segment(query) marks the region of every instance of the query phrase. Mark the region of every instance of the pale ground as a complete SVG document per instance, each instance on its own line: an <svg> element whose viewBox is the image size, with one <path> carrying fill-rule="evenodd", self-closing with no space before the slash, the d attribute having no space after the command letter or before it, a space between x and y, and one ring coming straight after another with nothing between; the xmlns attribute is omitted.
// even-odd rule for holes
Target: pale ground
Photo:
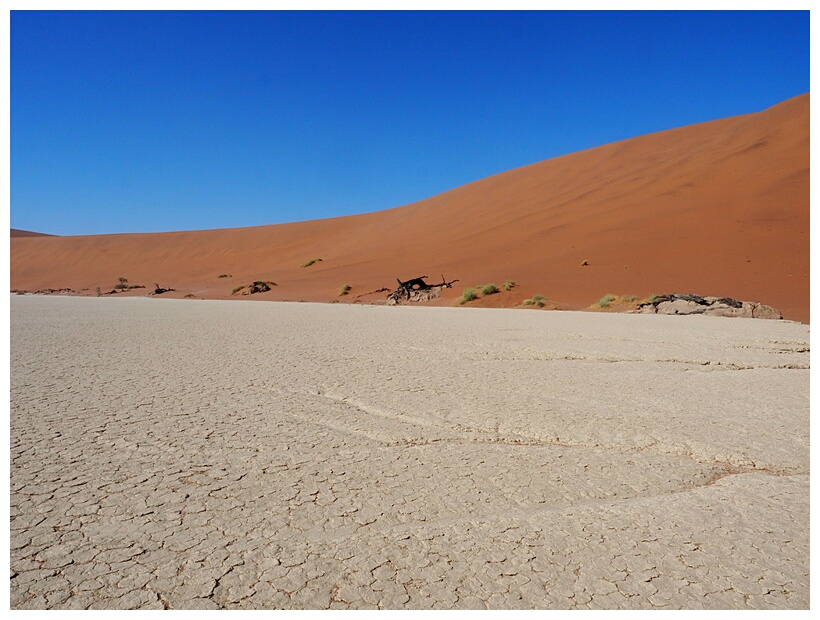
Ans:
<svg viewBox="0 0 820 620"><path fill-rule="evenodd" d="M11 297L10 543L11 608L809 608L809 326L794 323L743 319L522 311L138 299Z"/></svg>

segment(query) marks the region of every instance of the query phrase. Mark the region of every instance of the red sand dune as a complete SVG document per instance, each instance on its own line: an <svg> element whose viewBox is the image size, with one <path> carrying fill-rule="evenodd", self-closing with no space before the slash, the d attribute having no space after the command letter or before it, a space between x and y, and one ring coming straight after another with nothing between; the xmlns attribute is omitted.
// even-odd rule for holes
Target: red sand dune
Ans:
<svg viewBox="0 0 820 620"><path fill-rule="evenodd" d="M18 229L10 228L10 237L35 237L52 236L47 234L43 233L36 232Z"/></svg>
<svg viewBox="0 0 820 620"><path fill-rule="evenodd" d="M384 300L385 294L357 296L419 275L461 280L435 304L452 304L466 286L515 280L519 285L508 293L488 297L470 305L511 306L532 295L542 294L564 309L584 309L606 294L694 293L763 302L780 310L787 319L809 322L809 93L760 112L651 134L540 162L486 178L410 205L364 215L250 228L184 232L64 237L11 237L11 289L71 288L109 291L121 276L133 283L176 288L175 297L230 298L232 288L256 280L274 280L279 286L253 299L354 302ZM337 297L342 284L353 286L349 296ZM307 268L299 267L315 257L324 259ZM139 289L125 294L144 295L147 291Z"/></svg>

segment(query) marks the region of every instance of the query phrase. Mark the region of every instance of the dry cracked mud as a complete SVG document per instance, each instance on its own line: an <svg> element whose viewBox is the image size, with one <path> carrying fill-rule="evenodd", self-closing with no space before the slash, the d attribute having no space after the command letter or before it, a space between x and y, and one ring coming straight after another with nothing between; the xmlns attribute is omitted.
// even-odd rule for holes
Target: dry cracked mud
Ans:
<svg viewBox="0 0 820 620"><path fill-rule="evenodd" d="M809 608L809 327L798 323L736 319L487 310L104 298L11 297L10 550L12 609L554 609Z"/></svg>

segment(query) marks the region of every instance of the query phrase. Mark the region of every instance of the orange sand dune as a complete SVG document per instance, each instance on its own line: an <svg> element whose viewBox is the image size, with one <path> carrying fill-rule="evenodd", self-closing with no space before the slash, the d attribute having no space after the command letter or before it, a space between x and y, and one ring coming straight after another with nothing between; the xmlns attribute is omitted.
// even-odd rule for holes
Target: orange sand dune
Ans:
<svg viewBox="0 0 820 620"><path fill-rule="evenodd" d="M31 237L52 236L45 233L41 233L19 229L10 228L10 237Z"/></svg>
<svg viewBox="0 0 820 620"><path fill-rule="evenodd" d="M778 308L787 319L809 322L809 93L760 112L651 134L540 162L486 178L410 205L364 215L250 228L185 232L65 237L11 237L11 288L16 289L68 288L109 291L121 276L132 283L176 288L170 295L228 299L234 287L256 280L274 280L279 286L252 298L274 300L383 301L385 294L360 295L419 275L461 280L436 303L452 305L465 286L516 280L517 288L470 304L511 306L532 295L542 294L566 310L585 308L605 294L698 293L762 302ZM350 284L350 294L338 298L339 286ZM304 269L301 265L315 257L323 260ZM126 295L146 295L138 288Z"/></svg>

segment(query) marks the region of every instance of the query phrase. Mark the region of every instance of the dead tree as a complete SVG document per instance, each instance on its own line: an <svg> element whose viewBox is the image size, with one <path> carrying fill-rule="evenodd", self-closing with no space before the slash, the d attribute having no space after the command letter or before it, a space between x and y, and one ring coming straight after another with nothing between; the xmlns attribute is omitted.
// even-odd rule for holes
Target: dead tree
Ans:
<svg viewBox="0 0 820 620"><path fill-rule="evenodd" d="M174 291L176 289L169 288L165 288L158 286L160 285L156 283L154 284L155 288L152 294L150 295L159 295L168 292Z"/></svg>
<svg viewBox="0 0 820 620"><path fill-rule="evenodd" d="M399 287L388 296L388 299L392 299L396 304L403 297L409 301L414 295L417 296L421 292L430 290L436 288L452 288L452 284L460 280L446 281L442 274L442 282L437 284L429 284L424 281L429 276L422 276L403 281L397 278Z"/></svg>

